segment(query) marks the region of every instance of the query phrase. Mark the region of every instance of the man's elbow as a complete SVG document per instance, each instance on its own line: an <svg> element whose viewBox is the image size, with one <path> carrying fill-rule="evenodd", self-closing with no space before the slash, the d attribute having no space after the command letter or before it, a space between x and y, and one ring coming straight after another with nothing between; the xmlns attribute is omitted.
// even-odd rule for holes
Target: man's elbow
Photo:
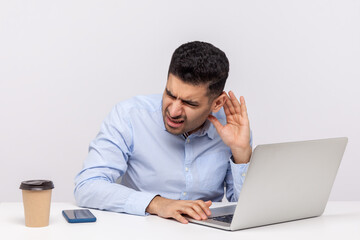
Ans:
<svg viewBox="0 0 360 240"><path fill-rule="evenodd" d="M74 191L74 196L76 203L79 207L90 207L91 203L91 199L93 198L91 191L88 191L88 187L86 183L82 182L84 183L78 184L76 185Z"/></svg>

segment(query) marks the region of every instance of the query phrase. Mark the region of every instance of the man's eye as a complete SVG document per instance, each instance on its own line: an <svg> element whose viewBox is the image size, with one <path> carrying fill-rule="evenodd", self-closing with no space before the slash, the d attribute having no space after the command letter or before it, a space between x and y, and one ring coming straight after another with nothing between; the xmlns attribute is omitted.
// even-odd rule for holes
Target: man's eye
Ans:
<svg viewBox="0 0 360 240"><path fill-rule="evenodd" d="M198 105L190 103L185 103L188 105L192 107L197 107Z"/></svg>

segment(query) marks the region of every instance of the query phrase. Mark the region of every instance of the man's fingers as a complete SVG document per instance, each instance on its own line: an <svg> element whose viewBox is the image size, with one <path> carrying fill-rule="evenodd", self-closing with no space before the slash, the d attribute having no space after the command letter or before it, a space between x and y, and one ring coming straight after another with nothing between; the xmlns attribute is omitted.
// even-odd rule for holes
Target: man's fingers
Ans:
<svg viewBox="0 0 360 240"><path fill-rule="evenodd" d="M196 202L198 203L207 216L211 215L211 212L209 208L211 206L212 202L210 201L205 202L201 200L197 200Z"/></svg>
<svg viewBox="0 0 360 240"><path fill-rule="evenodd" d="M236 114L236 110L235 109L232 101L231 98L228 98L225 103L225 104L228 108L230 113L230 115L232 115Z"/></svg>
<svg viewBox="0 0 360 240"><path fill-rule="evenodd" d="M185 208L181 210L181 212L186 214L192 218L197 220L201 220L203 218L198 213L194 207L190 205L190 206L183 207Z"/></svg>
<svg viewBox="0 0 360 240"><path fill-rule="evenodd" d="M241 107L241 113L242 117L246 117L247 115L247 109L244 97L242 96L240 97Z"/></svg>
<svg viewBox="0 0 360 240"><path fill-rule="evenodd" d="M236 98L236 97L232 91L229 91L229 98L224 106L224 109L227 116L229 114L227 113L234 114L241 114L241 117L247 117L247 109L244 97L242 95L240 98L240 103ZM225 106L226 104L226 108Z"/></svg>
<svg viewBox="0 0 360 240"><path fill-rule="evenodd" d="M188 222L188 220L179 213L175 213L175 215L173 217L174 219L184 224L187 224Z"/></svg>
<svg viewBox="0 0 360 240"><path fill-rule="evenodd" d="M199 204L194 203L192 206L192 210L193 208L196 212L201 218L203 220L207 219L207 215L206 212L205 214L206 210L202 208L204 207Z"/></svg>
<svg viewBox="0 0 360 240"><path fill-rule="evenodd" d="M198 201L190 201L186 202L186 205L181 209L181 213L185 213L186 214L194 219L199 220L206 220L211 213L211 212L209 209L209 203L211 206L211 202L207 202L207 205L204 201L200 200L196 200Z"/></svg>
<svg viewBox="0 0 360 240"><path fill-rule="evenodd" d="M241 109L239 101L236 98L236 97L232 91L229 91L229 94L231 102L235 111L235 113L239 114L241 113Z"/></svg>
<svg viewBox="0 0 360 240"><path fill-rule="evenodd" d="M223 106L226 117L227 116L231 115L229 108L226 103L227 102L225 102ZM231 100L228 98L227 97L226 101L229 101Z"/></svg>
<svg viewBox="0 0 360 240"><path fill-rule="evenodd" d="M209 207L211 205L211 201L205 202L201 200L192 201L188 200L172 200L159 197L158 200L160 199L163 203L168 203L163 205L162 205L156 213L158 216L166 218L172 218L176 220L181 223L186 224L189 222L182 214L185 214L190 217L197 220L203 220L207 219L207 216L211 214Z"/></svg>
<svg viewBox="0 0 360 240"><path fill-rule="evenodd" d="M214 126L218 132L221 132L221 130L223 127L223 125L219 122L217 118L212 115L209 115L208 118Z"/></svg>

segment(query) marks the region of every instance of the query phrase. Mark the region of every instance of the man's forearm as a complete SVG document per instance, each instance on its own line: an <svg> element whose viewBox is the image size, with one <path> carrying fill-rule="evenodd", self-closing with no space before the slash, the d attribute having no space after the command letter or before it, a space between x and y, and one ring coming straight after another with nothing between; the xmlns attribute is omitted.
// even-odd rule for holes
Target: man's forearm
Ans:
<svg viewBox="0 0 360 240"><path fill-rule="evenodd" d="M145 215L145 208L154 197L156 195L144 192L139 192L116 183L113 183L100 178L98 179L89 179L84 182L76 187L75 192L75 198L78 205L84 207L88 207L117 212L125 212L130 214L141 215Z"/></svg>

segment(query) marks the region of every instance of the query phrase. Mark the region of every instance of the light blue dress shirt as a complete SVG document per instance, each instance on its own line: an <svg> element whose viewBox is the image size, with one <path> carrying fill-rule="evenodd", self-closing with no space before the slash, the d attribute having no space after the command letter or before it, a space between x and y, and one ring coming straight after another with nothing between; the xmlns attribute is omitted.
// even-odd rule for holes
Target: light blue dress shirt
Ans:
<svg viewBox="0 0 360 240"><path fill-rule="evenodd" d="M151 95L149 96L140 96L121 102L114 107L102 124L100 132L90 144L88 156L84 162L83 169L75 178L75 198L79 206L140 215L145 215L147 206L156 195L171 199L194 200L199 199L203 200L222 201L224 194L224 184L226 188L226 196L229 201L237 201L249 164L236 164L232 162L230 148L224 144L213 125L207 120L202 129L192 134L186 138L182 135L174 135L166 131L162 116L162 95ZM213 115L215 115L223 125L227 122L223 110ZM121 184L116 181L121 177ZM249 142L252 144L252 137Z"/></svg>

